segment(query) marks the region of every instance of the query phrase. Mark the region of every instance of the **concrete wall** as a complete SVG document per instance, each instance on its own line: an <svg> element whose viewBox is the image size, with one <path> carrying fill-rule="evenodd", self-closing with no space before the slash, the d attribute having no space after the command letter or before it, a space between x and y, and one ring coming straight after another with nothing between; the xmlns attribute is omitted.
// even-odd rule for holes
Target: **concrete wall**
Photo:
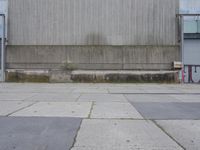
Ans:
<svg viewBox="0 0 200 150"><path fill-rule="evenodd" d="M179 59L179 48L176 46L116 46L9 46L7 56L7 68L17 68L28 69L32 68L36 69L39 68L44 69L49 68L53 69L57 68L61 68L63 62L68 61L75 64L76 68L85 69L128 69L151 70L166 70L171 68L171 62L175 60L178 61Z"/></svg>
<svg viewBox="0 0 200 150"><path fill-rule="evenodd" d="M100 45L175 45L177 41L176 38L176 20L175 16L178 11L179 6L178 1L180 0L9 0L9 45Z"/></svg>
<svg viewBox="0 0 200 150"><path fill-rule="evenodd" d="M9 0L9 5L8 9L9 15L9 20L8 33L9 45L7 49L7 68L58 68L63 61L69 60L73 63L77 64L77 68L86 69L155 69L159 70L166 69L170 69L172 61L179 60L179 48L177 38L177 29L176 14L179 10L179 0Z"/></svg>

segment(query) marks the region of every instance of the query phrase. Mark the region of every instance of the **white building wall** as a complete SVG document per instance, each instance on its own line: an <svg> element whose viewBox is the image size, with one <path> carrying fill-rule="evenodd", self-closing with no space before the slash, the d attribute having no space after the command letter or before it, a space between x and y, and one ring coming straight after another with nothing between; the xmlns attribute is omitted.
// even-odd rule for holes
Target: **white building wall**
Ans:
<svg viewBox="0 0 200 150"><path fill-rule="evenodd" d="M185 65L200 65L200 39L185 39L184 42L184 61L183 59L184 65ZM180 13L187 14L199 14L200 12L200 0L180 0ZM193 17L185 17L184 30L185 33L190 34L196 34L200 31L198 28L198 20L200 20L200 17L195 16ZM195 82L199 82L200 80L200 67L196 67L196 68L193 66L192 69L192 80ZM189 82L190 78L189 80L188 66L185 66L185 79L184 77L185 82Z"/></svg>

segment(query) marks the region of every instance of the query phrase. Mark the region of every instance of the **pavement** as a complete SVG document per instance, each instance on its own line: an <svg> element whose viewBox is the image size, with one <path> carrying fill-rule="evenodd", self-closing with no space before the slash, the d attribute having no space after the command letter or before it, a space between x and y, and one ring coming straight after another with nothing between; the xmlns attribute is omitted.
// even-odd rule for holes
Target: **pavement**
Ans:
<svg viewBox="0 0 200 150"><path fill-rule="evenodd" d="M52 84L16 83L0 83L0 150L200 150L200 84L89 84L83 83Z"/></svg>

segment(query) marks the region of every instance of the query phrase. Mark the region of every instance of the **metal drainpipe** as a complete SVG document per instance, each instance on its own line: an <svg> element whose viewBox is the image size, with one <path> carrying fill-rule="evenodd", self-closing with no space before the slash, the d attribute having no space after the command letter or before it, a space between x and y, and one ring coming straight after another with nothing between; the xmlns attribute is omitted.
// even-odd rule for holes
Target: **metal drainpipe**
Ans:
<svg viewBox="0 0 200 150"><path fill-rule="evenodd" d="M3 31L2 36L1 51L1 73L2 71L1 77L1 81L3 81L4 83L5 79L5 15L3 14L1 15L2 19L3 30L2 33Z"/></svg>
<svg viewBox="0 0 200 150"><path fill-rule="evenodd" d="M184 16L181 15L180 17L180 21L181 25L180 24L181 28L181 56L182 66L183 64L182 69L182 83L184 83Z"/></svg>

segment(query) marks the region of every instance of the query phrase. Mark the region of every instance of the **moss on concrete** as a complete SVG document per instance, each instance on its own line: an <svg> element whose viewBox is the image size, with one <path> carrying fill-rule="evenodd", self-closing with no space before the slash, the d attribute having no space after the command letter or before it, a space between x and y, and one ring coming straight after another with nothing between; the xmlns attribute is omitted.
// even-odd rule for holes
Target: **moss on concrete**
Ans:
<svg viewBox="0 0 200 150"><path fill-rule="evenodd" d="M107 74L103 75L87 74L77 74L73 75L72 73L71 77L72 81L77 82L81 82L104 83L176 83L178 82L177 75L176 73L169 73L161 74L157 73L159 74Z"/></svg>
<svg viewBox="0 0 200 150"><path fill-rule="evenodd" d="M16 70L16 71L7 72L6 75L6 81L9 82L39 82L43 83L56 82L72 82L93 83L178 83L179 81L178 76L178 72L166 71L164 73L158 72L151 73L149 72L127 72L123 72L123 73L116 71L114 74L112 71L104 72L99 71L97 72L93 72L89 71L89 72L85 71L81 72L61 71L59 70L42 73L38 72L36 73L21 71L21 72Z"/></svg>
<svg viewBox="0 0 200 150"><path fill-rule="evenodd" d="M35 82L48 83L49 81L49 77L48 75L34 74L28 74L16 72L7 72L6 75L6 82Z"/></svg>

